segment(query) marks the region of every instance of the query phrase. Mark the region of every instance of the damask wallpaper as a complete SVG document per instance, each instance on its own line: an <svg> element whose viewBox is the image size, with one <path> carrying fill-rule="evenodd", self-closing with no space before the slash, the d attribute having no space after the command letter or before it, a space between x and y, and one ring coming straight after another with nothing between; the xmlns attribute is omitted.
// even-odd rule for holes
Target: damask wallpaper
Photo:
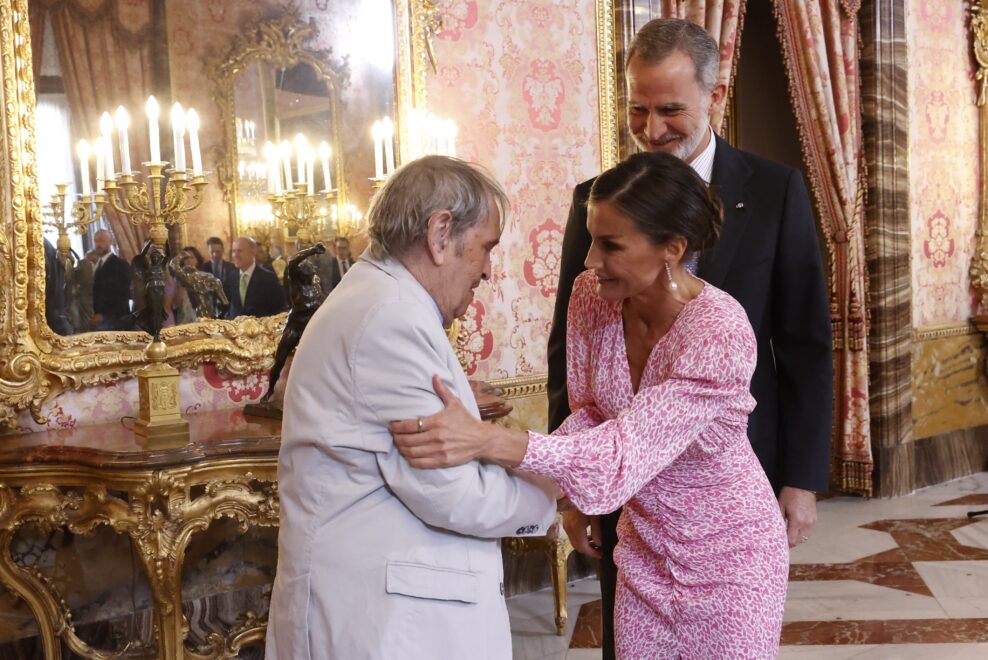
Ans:
<svg viewBox="0 0 988 660"><path fill-rule="evenodd" d="M909 163L912 247L913 326L917 328L935 324L964 322L972 315L975 302L968 275L975 244L979 189L978 117L975 102L974 65L968 31L968 3L951 0L907 0L906 5L906 27L908 50L908 77L910 116L909 137Z"/></svg>
<svg viewBox="0 0 988 660"><path fill-rule="evenodd" d="M594 0L509 0L495 3L472 0L441 0L444 28L435 44L439 72L429 82L430 109L438 115L453 118L459 128L457 155L488 167L506 189L512 204L500 245L494 252L492 280L477 290L477 297L466 318L468 374L485 379L546 372L546 344L554 301L562 236L574 185L600 172L595 6Z"/></svg>

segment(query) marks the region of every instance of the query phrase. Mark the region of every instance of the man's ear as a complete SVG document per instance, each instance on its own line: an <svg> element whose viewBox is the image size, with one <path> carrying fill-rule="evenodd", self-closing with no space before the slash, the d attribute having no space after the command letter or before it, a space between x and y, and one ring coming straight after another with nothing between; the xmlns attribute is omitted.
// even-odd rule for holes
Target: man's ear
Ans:
<svg viewBox="0 0 988 660"><path fill-rule="evenodd" d="M711 109L719 107L724 100L727 94L727 87L724 82L718 81L712 88L710 92L710 101Z"/></svg>
<svg viewBox="0 0 988 660"><path fill-rule="evenodd" d="M452 244L452 214L447 210L442 210L434 213L429 217L427 233L427 251L436 266L443 264Z"/></svg>

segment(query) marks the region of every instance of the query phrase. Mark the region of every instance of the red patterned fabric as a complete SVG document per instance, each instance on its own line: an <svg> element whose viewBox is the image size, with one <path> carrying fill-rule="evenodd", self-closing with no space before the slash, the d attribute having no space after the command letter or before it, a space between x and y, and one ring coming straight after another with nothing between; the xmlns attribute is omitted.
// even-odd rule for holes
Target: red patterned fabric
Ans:
<svg viewBox="0 0 988 660"><path fill-rule="evenodd" d="M683 308L670 330L656 344L643 371L638 391L634 393L628 362L620 303L607 302L596 296L597 276L590 270L576 278L567 321L567 383L572 413L552 436L529 432L529 447L519 469L552 477L580 511L590 514L608 513L623 505L614 560L620 570L615 619L619 658L771 658L777 655L786 592L789 553L784 524L774 493L747 439L747 417L756 404L749 391L756 360L756 341L744 310L732 297L709 284Z"/></svg>
<svg viewBox="0 0 988 660"><path fill-rule="evenodd" d="M873 463L870 440L867 328L867 280L863 218L865 181L858 54L858 27L854 4L832 0L774 0L796 117L799 125L803 150L830 258L830 300L834 339L835 387L834 453L836 486L843 491L871 494Z"/></svg>

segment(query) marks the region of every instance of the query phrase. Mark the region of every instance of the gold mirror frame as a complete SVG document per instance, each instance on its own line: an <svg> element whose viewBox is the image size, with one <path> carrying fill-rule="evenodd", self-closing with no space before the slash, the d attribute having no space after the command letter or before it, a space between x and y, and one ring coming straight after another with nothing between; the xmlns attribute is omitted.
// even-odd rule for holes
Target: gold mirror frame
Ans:
<svg viewBox="0 0 988 660"><path fill-rule="evenodd" d="M972 45L977 65L976 80L976 100L979 116L979 149L982 172L980 188L979 217L976 232L976 247L969 273L971 285L977 292L980 305L983 310L988 310L988 178L984 174L984 169L988 162L988 10L978 2L971 6L971 27ZM981 332L988 333L988 314L983 314L974 318L975 323Z"/></svg>
<svg viewBox="0 0 988 660"><path fill-rule="evenodd" d="M35 92L31 66L30 30L27 0L0 0L0 66L2 70L0 158L0 203L2 215L0 231L0 425L9 425L18 411L27 408L38 423L47 421L41 411L44 402L66 390L107 383L132 376L146 361L143 350L151 337L143 332L101 332L61 337L49 329L45 314L45 268L35 146ZM269 369L285 314L273 317L206 321L164 329L162 336L168 346L168 361L175 366L189 368L208 362L236 375ZM396 39L395 94L401 128L405 130L409 109L426 105L426 78L433 63L431 39L441 26L437 4L432 0L395 0ZM408 132L401 129L398 148L399 163Z"/></svg>
<svg viewBox="0 0 988 660"><path fill-rule="evenodd" d="M213 86L213 98L219 107L224 135L224 147L216 159L219 180L230 214L231 236L239 236L243 231L243 219L239 217L237 207L240 183L236 175L238 159L235 118L235 84L237 75L245 72L252 63L263 62L285 69L304 63L316 71L317 77L330 88L329 107L332 129L332 148L335 155L333 176L339 187L338 201L345 204L347 198L347 185L345 160L340 148L341 143L339 98L347 72L348 65L344 62L337 65L332 62L330 51L312 49L307 44L317 38L319 30L311 16L307 23L301 19L299 6L291 4L281 17L273 19L261 19L259 13L249 20L246 28L236 36L230 49L220 58L206 67Z"/></svg>

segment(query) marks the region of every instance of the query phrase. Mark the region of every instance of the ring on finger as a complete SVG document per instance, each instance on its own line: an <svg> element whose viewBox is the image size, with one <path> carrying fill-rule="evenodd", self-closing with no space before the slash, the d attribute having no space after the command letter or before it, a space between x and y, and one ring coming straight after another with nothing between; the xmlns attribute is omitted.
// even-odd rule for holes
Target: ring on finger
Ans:
<svg viewBox="0 0 988 660"><path fill-rule="evenodd" d="M424 429L423 426L423 420L421 417L417 418L417 431L418 433L422 433Z"/></svg>

